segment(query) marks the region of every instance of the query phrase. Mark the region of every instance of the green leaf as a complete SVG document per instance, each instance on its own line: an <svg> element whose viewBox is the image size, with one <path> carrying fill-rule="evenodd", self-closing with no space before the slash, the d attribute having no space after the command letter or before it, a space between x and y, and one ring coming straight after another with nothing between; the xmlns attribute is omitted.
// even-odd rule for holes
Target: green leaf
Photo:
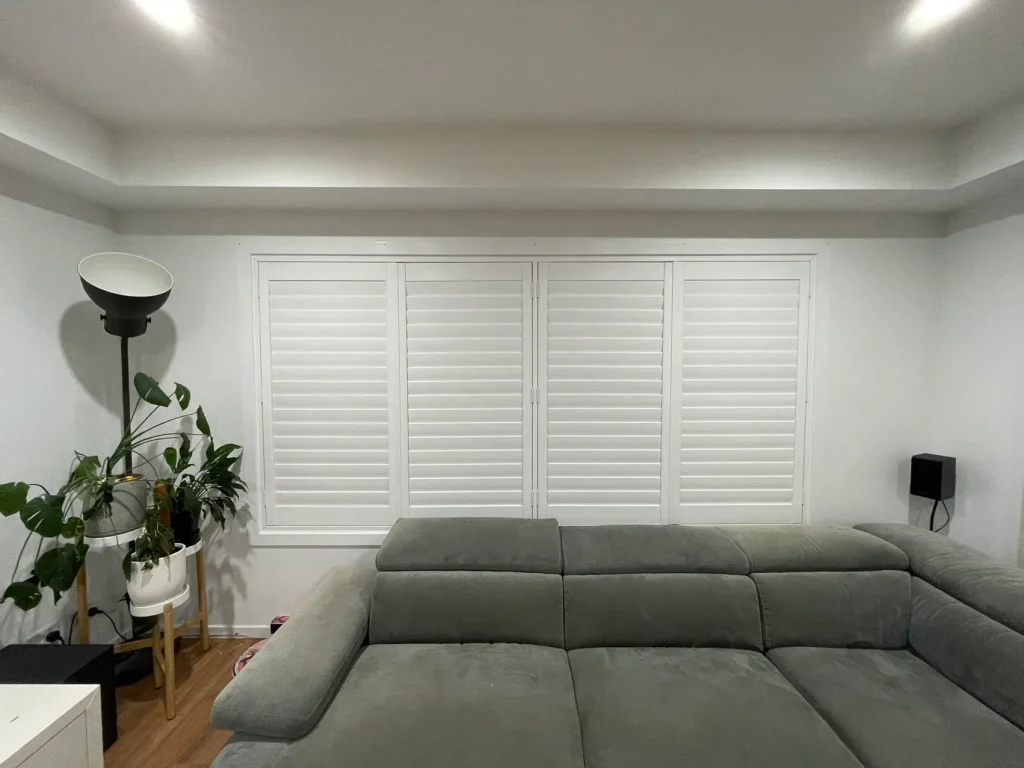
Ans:
<svg viewBox="0 0 1024 768"><path fill-rule="evenodd" d="M193 518L198 519L201 512L201 503L191 487L186 487L184 490L184 506L185 508Z"/></svg>
<svg viewBox="0 0 1024 768"><path fill-rule="evenodd" d="M72 516L65 520L61 534L64 538L73 539L77 539L83 536L85 530L84 521L78 517Z"/></svg>
<svg viewBox="0 0 1024 768"><path fill-rule="evenodd" d="M200 406L197 411L196 422L197 427L201 433L207 437L211 436L210 427L202 407Z"/></svg>
<svg viewBox="0 0 1024 768"><path fill-rule="evenodd" d="M170 446L163 451L163 457L172 472L176 469L178 457L177 451L174 447Z"/></svg>
<svg viewBox="0 0 1024 768"><path fill-rule="evenodd" d="M10 483L0 484L0 513L6 517L21 512L25 506L29 489L27 484L20 482L12 482Z"/></svg>
<svg viewBox="0 0 1024 768"><path fill-rule="evenodd" d="M85 456L81 454L76 454L78 461L71 473L70 479L73 482L83 481L97 477L101 462L97 456Z"/></svg>
<svg viewBox="0 0 1024 768"><path fill-rule="evenodd" d="M166 407L170 405L171 401L167 394L163 392L156 381L151 377L146 374L140 372L135 375L134 380L134 385L137 393L142 400L153 405L161 407Z"/></svg>
<svg viewBox="0 0 1024 768"><path fill-rule="evenodd" d="M12 599L17 607L24 611L28 611L36 607L41 601L42 595L37 585L30 581L12 582L4 592L0 603L4 602L8 599Z"/></svg>
<svg viewBox="0 0 1024 768"><path fill-rule="evenodd" d="M228 458L230 454L236 450L241 450L241 446L234 444L226 444L218 447L210 456L210 460L219 460Z"/></svg>
<svg viewBox="0 0 1024 768"><path fill-rule="evenodd" d="M132 569L131 564L132 552L128 551L125 555L122 561L122 570L126 581L131 580Z"/></svg>
<svg viewBox="0 0 1024 768"><path fill-rule="evenodd" d="M181 435L181 442L179 458L179 463L175 468L175 472L180 472L187 468L191 459L192 454L191 443L189 436L183 432Z"/></svg>
<svg viewBox="0 0 1024 768"><path fill-rule="evenodd" d="M180 407L183 411L188 409L191 398L191 391L185 386L176 382L175 385L174 396Z"/></svg>
<svg viewBox="0 0 1024 768"><path fill-rule="evenodd" d="M84 562L84 557L75 544L70 543L49 550L40 555L35 564L34 572L38 578L41 586L52 588L54 595L54 603L58 602L62 594L71 589L75 582L78 573Z"/></svg>
<svg viewBox="0 0 1024 768"><path fill-rule="evenodd" d="M21 512L20 516L23 523L29 530L45 538L52 538L60 535L64 525L62 510L65 497L59 496L43 495L30 500Z"/></svg>

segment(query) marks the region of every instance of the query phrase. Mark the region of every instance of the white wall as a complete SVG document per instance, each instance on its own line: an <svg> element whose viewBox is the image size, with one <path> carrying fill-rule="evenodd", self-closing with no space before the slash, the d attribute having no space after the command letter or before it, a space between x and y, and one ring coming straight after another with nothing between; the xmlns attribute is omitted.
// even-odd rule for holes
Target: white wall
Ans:
<svg viewBox="0 0 1024 768"><path fill-rule="evenodd" d="M813 523L847 524L859 521L913 521L922 509L907 496L909 455L922 451L942 451L959 457L960 485L952 536L1011 561L1017 549L1024 483L1024 357L1013 352L1014 337L1024 325L1024 216L939 238L898 237L833 239L819 263L808 498ZM287 250L295 238L163 235L113 235L108 231L0 197L0 345L16 374L0 376L0 480L27 479L59 484L73 448L102 453L117 435L117 341L103 333L97 311L81 292L74 266L83 255L112 247L142 253L163 262L176 276L176 289L146 335L133 343L133 364L162 380L186 382L206 409L217 437L252 446L251 387L245 361L252 347L246 320L249 280L244 255L257 247ZM357 548L252 548L246 529L214 534L207 549L212 623L222 632L264 633L273 614L290 611L321 574L334 565L374 557L374 550ZM48 604L27 618L9 604L0 609L0 642L34 639L53 626L59 612ZM507 214L491 234L584 235L579 214L558 225L554 215ZM98 552L90 555L91 603L112 610L123 589L115 561ZM648 227L644 217L631 217L601 236L685 236L661 218ZM0 577L6 582L22 539L19 521L3 519L0 523ZM450 235L461 230L451 220L420 213L399 234ZM350 234L392 234L375 222L395 223L397 215L360 219L350 216ZM486 218L465 222L475 236L486 236ZM110 637L105 621L93 619L95 637ZM251 478L255 452L246 452L245 473ZM745 232L742 218L737 214L727 229ZM67 598L60 613L65 631L70 614ZM807 230L819 237L827 219Z"/></svg>
<svg viewBox="0 0 1024 768"><path fill-rule="evenodd" d="M835 240L819 277L819 297L816 327L810 454L810 501L813 523L906 522L916 519L919 503L909 497L909 457L927 449L930 402L925 391L934 351L937 308L934 299L938 286L937 253L941 240L870 240Z"/></svg>
<svg viewBox="0 0 1024 768"><path fill-rule="evenodd" d="M74 449L96 454L111 447L118 434L117 340L103 332L98 309L85 298L75 270L78 260L91 253L112 248L115 237L108 230L0 197L0 347L4 362L0 383L0 482L19 480L40 483L54 491L65 480ZM50 629L60 616L62 632L67 633L73 592L55 609L48 589L38 609L26 615L9 602L0 607L0 644L35 639ZM94 576L96 604L110 611L123 591L123 576L118 586L116 571L104 557L90 554L90 574ZM0 518L0 584L7 585L26 532L19 518ZM93 624L98 638L110 636L109 624L99 617ZM29 567L18 573L19 579L28 576L35 548L26 557Z"/></svg>
<svg viewBox="0 0 1024 768"><path fill-rule="evenodd" d="M940 240L895 238L833 241L821 264L815 358L810 480L813 522L843 524L865 521L908 521L907 477L901 467L913 452L924 450L929 411L921 394L930 371L937 311L932 299L939 287L935 259ZM209 413L212 427L221 438L252 446L253 426L246 399L253 396L243 360L252 343L245 322L249 278L242 255L256 249L286 250L295 238L246 238L130 235L120 238L119 247L159 260L175 274L176 286L166 309L175 322L177 342L173 350L157 350L141 341L143 368L166 367L167 378L186 382ZM322 572L333 565L374 557L375 550L352 548L250 548L246 535L225 535L207 548L210 566L212 622L222 631L228 628L247 633L263 632L273 614L288 612ZM250 475L254 451L249 450L246 462ZM530 232L530 222L524 218L523 231Z"/></svg>
<svg viewBox="0 0 1024 768"><path fill-rule="evenodd" d="M1024 501L1024 353L1021 338L1024 328L1024 216L1017 216L952 234L941 246L942 282L936 301L940 308L939 353L931 373L937 405L930 427L935 437L935 451L957 457L958 469L955 515L949 535L1010 563L1021 557L1021 520Z"/></svg>

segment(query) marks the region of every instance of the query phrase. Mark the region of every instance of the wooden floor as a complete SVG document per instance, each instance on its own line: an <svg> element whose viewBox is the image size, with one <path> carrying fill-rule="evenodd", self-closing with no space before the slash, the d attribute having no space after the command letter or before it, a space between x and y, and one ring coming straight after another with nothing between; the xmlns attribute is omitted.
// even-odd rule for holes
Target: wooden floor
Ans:
<svg viewBox="0 0 1024 768"><path fill-rule="evenodd" d="M177 717L169 722L165 717L161 691L154 689L152 676L140 682L117 690L119 739L104 755L105 768L207 768L228 739L228 732L212 730L208 722L213 700L231 678L231 669L238 656L256 640L247 638L211 639L211 650L204 654L200 652L198 639L182 638L176 655L177 691Z"/></svg>

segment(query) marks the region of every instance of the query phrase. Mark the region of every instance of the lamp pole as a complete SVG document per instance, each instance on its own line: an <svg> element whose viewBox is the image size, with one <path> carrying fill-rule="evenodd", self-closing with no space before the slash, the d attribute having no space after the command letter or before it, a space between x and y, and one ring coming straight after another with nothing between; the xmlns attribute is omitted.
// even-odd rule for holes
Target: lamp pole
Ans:
<svg viewBox="0 0 1024 768"><path fill-rule="evenodd" d="M128 336L120 336L121 375L123 436L129 435L131 427L130 423L131 419L129 389ZM125 473L130 474L133 470L133 462L132 453L129 449L125 456Z"/></svg>

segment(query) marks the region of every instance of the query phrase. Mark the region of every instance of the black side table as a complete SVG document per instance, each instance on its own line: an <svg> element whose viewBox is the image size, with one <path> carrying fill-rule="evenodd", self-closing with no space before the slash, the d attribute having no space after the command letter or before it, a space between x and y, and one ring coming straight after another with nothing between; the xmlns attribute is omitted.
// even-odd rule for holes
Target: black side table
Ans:
<svg viewBox="0 0 1024 768"><path fill-rule="evenodd" d="M114 651L112 645L11 645L0 649L0 684L100 684L103 739L104 749L108 749L118 738L114 666Z"/></svg>

